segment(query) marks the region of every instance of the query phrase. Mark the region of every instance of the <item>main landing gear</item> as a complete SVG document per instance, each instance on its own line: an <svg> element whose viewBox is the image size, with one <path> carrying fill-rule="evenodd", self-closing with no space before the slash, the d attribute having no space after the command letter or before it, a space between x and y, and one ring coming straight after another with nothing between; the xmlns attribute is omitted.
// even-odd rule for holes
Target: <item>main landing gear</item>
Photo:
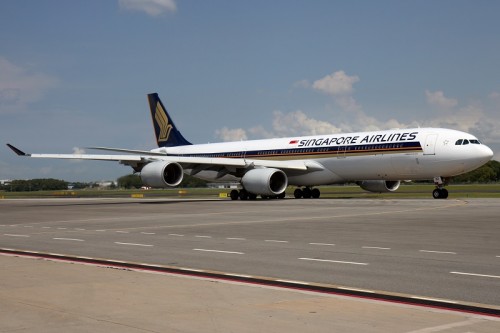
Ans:
<svg viewBox="0 0 500 333"><path fill-rule="evenodd" d="M320 190L316 188L304 187L303 189L297 188L294 192L294 197L298 199L303 198L319 198L321 193L320 194Z"/></svg>
<svg viewBox="0 0 500 333"><path fill-rule="evenodd" d="M434 180L435 186L436 184L436 189L433 190L432 194L434 199L444 199L448 198L448 190L443 187L446 185L446 180L444 180L440 177L435 177Z"/></svg>
<svg viewBox="0 0 500 333"><path fill-rule="evenodd" d="M238 190L235 189L230 192L230 196L231 200L239 200L237 199L244 200L254 200L257 198L257 194L251 193L244 189ZM261 195L262 199L284 199L285 197L285 191L281 193L282 194L271 196Z"/></svg>

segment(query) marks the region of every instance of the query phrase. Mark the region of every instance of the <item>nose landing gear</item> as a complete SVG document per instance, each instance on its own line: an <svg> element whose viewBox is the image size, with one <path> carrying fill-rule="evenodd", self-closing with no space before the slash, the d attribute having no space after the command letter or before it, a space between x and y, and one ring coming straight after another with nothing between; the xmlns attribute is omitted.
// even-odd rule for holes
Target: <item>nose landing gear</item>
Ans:
<svg viewBox="0 0 500 333"><path fill-rule="evenodd" d="M434 199L444 199L448 198L448 191L444 187L447 183L448 182L440 177L435 177L434 180L434 184L436 185L436 189L433 190L432 194Z"/></svg>

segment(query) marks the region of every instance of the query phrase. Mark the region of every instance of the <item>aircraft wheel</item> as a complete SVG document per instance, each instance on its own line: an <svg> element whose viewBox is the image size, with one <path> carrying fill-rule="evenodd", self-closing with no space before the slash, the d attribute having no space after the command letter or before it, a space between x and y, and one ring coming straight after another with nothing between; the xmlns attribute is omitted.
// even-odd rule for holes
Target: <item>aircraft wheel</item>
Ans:
<svg viewBox="0 0 500 333"><path fill-rule="evenodd" d="M441 190L437 188L433 190L432 194L434 199L440 199L441 197Z"/></svg>
<svg viewBox="0 0 500 333"><path fill-rule="evenodd" d="M442 189L441 198L446 199L447 199L449 194L447 189L442 188L444 189Z"/></svg>
<svg viewBox="0 0 500 333"><path fill-rule="evenodd" d="M237 200L239 198L239 194L238 190L234 190L236 189L232 190L230 193L230 196L231 200Z"/></svg>
<svg viewBox="0 0 500 333"><path fill-rule="evenodd" d="M310 197L311 199L312 193L311 189L306 187L306 188L303 189L303 198L309 199Z"/></svg>
<svg viewBox="0 0 500 333"><path fill-rule="evenodd" d="M312 189L311 193L312 197L316 199L320 197L320 193L321 194L319 189L315 188L313 189Z"/></svg>
<svg viewBox="0 0 500 333"><path fill-rule="evenodd" d="M239 191L239 196L240 200L247 200L249 196L248 192L244 189L243 189Z"/></svg>
<svg viewBox="0 0 500 333"><path fill-rule="evenodd" d="M256 194L250 193L249 192L248 197L250 200L256 200L257 196Z"/></svg>
<svg viewBox="0 0 500 333"><path fill-rule="evenodd" d="M283 192L278 195L278 199L284 199L286 196L286 194L284 190Z"/></svg>
<svg viewBox="0 0 500 333"><path fill-rule="evenodd" d="M299 188L297 188L294 192L294 196L297 200L298 199L302 198L303 194L303 191Z"/></svg>

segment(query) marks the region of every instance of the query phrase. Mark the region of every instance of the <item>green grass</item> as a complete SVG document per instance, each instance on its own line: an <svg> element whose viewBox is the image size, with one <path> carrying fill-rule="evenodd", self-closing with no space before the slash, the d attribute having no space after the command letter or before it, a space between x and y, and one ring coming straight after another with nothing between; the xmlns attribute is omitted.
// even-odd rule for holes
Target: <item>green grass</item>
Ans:
<svg viewBox="0 0 500 333"><path fill-rule="evenodd" d="M15 198L90 198L98 197L117 198L135 197L154 198L201 198L214 199L219 198L219 193L229 193L230 189L209 189L207 188L185 189L173 188L175 189L149 190L87 190L61 191L11 192L0 192L0 199ZM372 193L364 191L359 187L354 185L350 186L323 186L319 187L321 191L321 198L392 198L396 199L401 198L432 198L432 191L435 185L427 184L402 184L396 192L388 193ZM452 185L447 187L450 199L467 198L500 198L500 184L485 184L457 185ZM287 190L287 196L292 198L295 187L289 187Z"/></svg>

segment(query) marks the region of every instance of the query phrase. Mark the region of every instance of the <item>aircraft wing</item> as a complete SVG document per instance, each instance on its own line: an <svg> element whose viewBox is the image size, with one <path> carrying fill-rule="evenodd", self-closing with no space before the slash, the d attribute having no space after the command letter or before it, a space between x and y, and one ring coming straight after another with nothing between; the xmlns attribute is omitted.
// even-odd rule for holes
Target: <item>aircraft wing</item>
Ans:
<svg viewBox="0 0 500 333"><path fill-rule="evenodd" d="M259 159L194 157L169 155L147 151L128 150L124 149L106 148L100 147L99 149L104 150L126 152L130 154L38 154L26 153L10 144L6 144L10 149L14 151L17 155L35 158L70 159L87 160L116 161L129 166L135 167L140 164L145 164L156 161L166 161L178 163L185 168L195 168L199 170L209 169L213 167L226 167L233 170L235 167L244 168L250 168L261 167L274 168L286 170L309 171L321 170L324 168L318 163L308 161L296 160L282 161Z"/></svg>

